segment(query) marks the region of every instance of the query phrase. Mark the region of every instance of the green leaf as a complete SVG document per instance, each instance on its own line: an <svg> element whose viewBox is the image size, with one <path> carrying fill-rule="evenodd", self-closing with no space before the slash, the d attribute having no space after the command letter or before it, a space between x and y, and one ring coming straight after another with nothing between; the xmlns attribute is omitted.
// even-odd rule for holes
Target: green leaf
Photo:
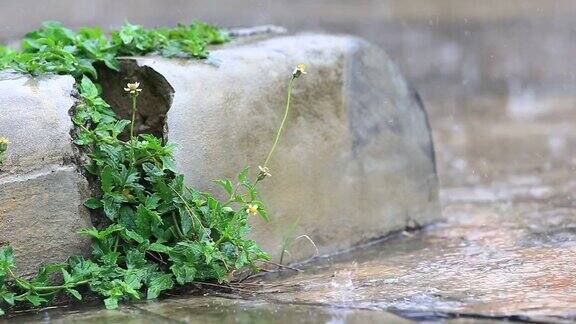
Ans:
<svg viewBox="0 0 576 324"><path fill-rule="evenodd" d="M260 204L258 207L258 213L264 221L269 222L270 222L270 219L266 210Z"/></svg>
<svg viewBox="0 0 576 324"><path fill-rule="evenodd" d="M182 231L185 236L188 236L193 227L193 217L185 206L179 206L178 211L180 212L178 212L180 219L180 227Z"/></svg>
<svg viewBox="0 0 576 324"><path fill-rule="evenodd" d="M165 175L164 172L157 167L153 164L149 162L146 162L142 164L142 167L145 172L153 178L156 177L162 177Z"/></svg>
<svg viewBox="0 0 576 324"><path fill-rule="evenodd" d="M8 304L12 306L16 305L15 304L15 300L14 299L15 295L16 294L7 292L3 293L0 292L0 294L4 301Z"/></svg>
<svg viewBox="0 0 576 324"><path fill-rule="evenodd" d="M127 126L132 122L128 120L119 120L121 121L117 121L112 128L113 136L115 137L119 135L125 128Z"/></svg>
<svg viewBox="0 0 576 324"><path fill-rule="evenodd" d="M89 99L93 99L99 96L99 91L95 85L88 77L84 76L81 81L80 86L80 92L82 96L83 97Z"/></svg>
<svg viewBox="0 0 576 324"><path fill-rule="evenodd" d="M48 264L41 267L40 268L35 278L31 281L34 285L38 285L45 286L50 284L49 280L49 276L54 273L58 272L65 268L66 268L67 264L63 263L56 263L52 264Z"/></svg>
<svg viewBox="0 0 576 324"><path fill-rule="evenodd" d="M70 288L65 291L70 295L74 297L78 300L82 300L82 296L81 295L77 290Z"/></svg>
<svg viewBox="0 0 576 324"><path fill-rule="evenodd" d="M232 196L234 190L232 182L228 179L222 179L224 180L218 179L220 180L214 180L214 182L220 186L227 192L229 196Z"/></svg>
<svg viewBox="0 0 576 324"><path fill-rule="evenodd" d="M120 253L118 252L109 252L102 256L101 259L105 264L111 265L115 265L117 262L120 255Z"/></svg>
<svg viewBox="0 0 576 324"><path fill-rule="evenodd" d="M171 248L168 246L158 243L153 243L148 246L148 250L157 252L166 253L170 252Z"/></svg>
<svg viewBox="0 0 576 324"><path fill-rule="evenodd" d="M112 191L114 182L113 169L109 166L105 166L107 167L104 167L101 174L100 175L101 187L104 192L105 193L109 193Z"/></svg>
<svg viewBox="0 0 576 324"><path fill-rule="evenodd" d="M90 198L84 202L84 206L90 209L98 209L103 207L102 203L100 199L92 198Z"/></svg>
<svg viewBox="0 0 576 324"><path fill-rule="evenodd" d="M117 217L119 213L121 206L119 203L114 202L112 197L108 196L103 201L103 206L105 215L111 220L115 220Z"/></svg>
<svg viewBox="0 0 576 324"><path fill-rule="evenodd" d="M154 299L158 297L160 293L166 290L172 289L174 285L173 274L156 274L151 280L148 286L147 295L147 299Z"/></svg>
<svg viewBox="0 0 576 324"><path fill-rule="evenodd" d="M8 273L10 269L15 267L14 256L14 250L9 246L3 246L5 247L0 247L0 277L4 276Z"/></svg>
<svg viewBox="0 0 576 324"><path fill-rule="evenodd" d="M145 206L147 208L151 210L153 210L157 208L160 200L161 199L158 193L155 193L151 195L146 197Z"/></svg>
<svg viewBox="0 0 576 324"><path fill-rule="evenodd" d="M131 230L126 230L124 233L126 237L127 237L135 241L139 244L143 243L145 240L141 235Z"/></svg>
<svg viewBox="0 0 576 324"><path fill-rule="evenodd" d="M64 281L66 284L74 282L74 279L66 269L62 269L62 273Z"/></svg>
<svg viewBox="0 0 576 324"><path fill-rule="evenodd" d="M160 158L163 164L163 170L168 170L173 172L176 173L177 171L174 159L172 157L166 156L161 156Z"/></svg>
<svg viewBox="0 0 576 324"><path fill-rule="evenodd" d="M251 167L247 166L239 173L238 178L238 182L241 183L245 182L247 179L248 173L250 168Z"/></svg>
<svg viewBox="0 0 576 324"><path fill-rule="evenodd" d="M170 268L176 277L176 280L179 284L184 285L184 284L193 282L196 277L197 272L196 268L192 265L186 264L175 264Z"/></svg>
<svg viewBox="0 0 576 324"><path fill-rule="evenodd" d="M117 232L121 231L125 229L123 225L117 224L112 224L104 229L104 230L99 231L95 228L94 227L90 229L83 229L79 231L79 234L88 236L101 240L116 232Z"/></svg>
<svg viewBox="0 0 576 324"><path fill-rule="evenodd" d="M118 307L118 298L116 297L109 297L104 300L105 307L110 310L117 309Z"/></svg>
<svg viewBox="0 0 576 324"><path fill-rule="evenodd" d="M37 307L44 303L48 301L44 298L37 295L27 295L25 298L27 301L31 303L34 307Z"/></svg>
<svg viewBox="0 0 576 324"><path fill-rule="evenodd" d="M149 215L146 210L145 206L140 205L137 210L135 214L134 223L135 221L136 231L137 233L144 238L149 238L151 234L151 221Z"/></svg>
<svg viewBox="0 0 576 324"><path fill-rule="evenodd" d="M145 253L141 251L134 249L130 249L126 254L126 264L128 269L138 268L140 271L147 262L145 258Z"/></svg>

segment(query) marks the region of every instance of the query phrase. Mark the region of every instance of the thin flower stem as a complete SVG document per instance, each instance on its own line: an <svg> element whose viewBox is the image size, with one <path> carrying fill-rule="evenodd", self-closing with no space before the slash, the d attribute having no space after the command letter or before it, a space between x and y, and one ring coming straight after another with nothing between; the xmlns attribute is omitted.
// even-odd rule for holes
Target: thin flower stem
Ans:
<svg viewBox="0 0 576 324"><path fill-rule="evenodd" d="M176 231L180 237L181 238L185 238L185 236L180 228L180 227L177 220L174 212L171 213L172 219L173 220L176 230Z"/></svg>
<svg viewBox="0 0 576 324"><path fill-rule="evenodd" d="M130 131L130 139L132 140L134 137L134 133L135 117L136 113L137 97L136 93L131 96L132 102L132 115Z"/></svg>
<svg viewBox="0 0 576 324"><path fill-rule="evenodd" d="M283 128L288 116L290 108L291 96L292 89L293 85L293 82L296 77L293 75L290 80L289 82L288 89L287 93L286 106L283 118L279 128L276 135L275 140L271 149L264 163L264 167L268 167L267 166L275 150L282 132Z"/></svg>

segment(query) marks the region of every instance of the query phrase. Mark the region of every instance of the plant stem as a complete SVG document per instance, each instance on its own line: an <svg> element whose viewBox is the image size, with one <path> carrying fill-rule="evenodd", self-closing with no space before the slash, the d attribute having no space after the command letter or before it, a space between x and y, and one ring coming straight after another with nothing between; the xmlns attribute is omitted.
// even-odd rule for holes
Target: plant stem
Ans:
<svg viewBox="0 0 576 324"><path fill-rule="evenodd" d="M134 131L135 119L137 103L136 97L137 99L137 95L133 95L131 96L132 102L132 115L130 131L130 139L132 140L134 137Z"/></svg>
<svg viewBox="0 0 576 324"><path fill-rule="evenodd" d="M288 116L290 108L291 96L292 89L293 85L293 82L295 78L296 77L292 76L289 82L288 89L287 93L286 106L283 118L279 128L276 135L275 140L271 149L264 163L264 167L267 167L268 163L270 160L274 151L275 151L277 145L282 132L283 128Z"/></svg>
<svg viewBox="0 0 576 324"><path fill-rule="evenodd" d="M36 287L35 287L32 289L36 291L41 290L49 290L66 289L89 283L91 281L89 280L82 280L84 281L80 281L73 284L64 285L56 286Z"/></svg>
<svg viewBox="0 0 576 324"><path fill-rule="evenodd" d="M180 238L184 238L185 237L183 232L182 231L179 226L174 212L172 212L172 217L176 230L176 231L180 237Z"/></svg>

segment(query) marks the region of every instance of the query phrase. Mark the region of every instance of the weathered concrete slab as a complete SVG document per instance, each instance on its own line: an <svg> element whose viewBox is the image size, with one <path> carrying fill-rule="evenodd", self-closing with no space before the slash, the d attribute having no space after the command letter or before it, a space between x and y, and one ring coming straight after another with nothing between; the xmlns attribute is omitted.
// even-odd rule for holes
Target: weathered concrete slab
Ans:
<svg viewBox="0 0 576 324"><path fill-rule="evenodd" d="M87 183L78 171L74 161L78 156L74 148L70 133L73 127L69 114L75 102L72 96L74 78L66 76L54 76L35 78L3 72L0 76L0 135L8 138L11 143L6 154L6 161L0 169L0 244L9 244L15 248L19 274L32 275L41 264L47 262L64 261L69 255L87 250L88 242L77 234L78 230L91 225L89 213L81 205L87 197Z"/></svg>
<svg viewBox="0 0 576 324"><path fill-rule="evenodd" d="M297 63L307 63L309 73L295 83L293 108L277 152L270 165L273 177L265 181L261 190L273 220L268 224L255 218L253 237L277 259L286 248L292 261L305 259L316 255L316 249L305 239L299 239L287 247L283 242L306 235L312 239L322 254L332 253L403 228L410 222L429 223L439 217L436 174L433 149L425 112L417 95L383 51L360 39L346 36L300 35L238 42L213 51L207 61L192 61L160 58L153 56L126 60L123 65L129 79L154 74L163 76L163 88L173 91L173 101L159 100L162 104L147 105L167 114L166 135L170 142L179 145L176 153L177 165L189 184L205 189L213 188L212 179L233 176L247 164L254 168L263 163L283 114L286 88L291 71ZM151 96L156 92L154 85L149 84Z"/></svg>

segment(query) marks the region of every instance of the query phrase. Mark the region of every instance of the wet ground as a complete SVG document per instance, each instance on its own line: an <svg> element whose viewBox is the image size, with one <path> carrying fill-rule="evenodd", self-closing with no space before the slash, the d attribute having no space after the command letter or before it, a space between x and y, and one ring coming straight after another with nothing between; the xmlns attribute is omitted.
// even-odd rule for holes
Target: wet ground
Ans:
<svg viewBox="0 0 576 324"><path fill-rule="evenodd" d="M453 107L441 102L429 104L442 186L441 196L445 221L415 232L395 234L366 248L299 266L302 272L287 270L250 279L226 294L214 293L209 296L184 296L158 301L127 305L117 311L102 310L100 306L78 309L53 309L14 318L19 321L70 323L78 321L96 323L128 322L133 323L185 322L196 323L352 323L420 321L477 322L504 320L536 322L570 322L576 319L576 205L572 193L576 191L575 164L576 133L574 99L555 96L519 96L511 98L485 98L471 102L461 102Z"/></svg>

